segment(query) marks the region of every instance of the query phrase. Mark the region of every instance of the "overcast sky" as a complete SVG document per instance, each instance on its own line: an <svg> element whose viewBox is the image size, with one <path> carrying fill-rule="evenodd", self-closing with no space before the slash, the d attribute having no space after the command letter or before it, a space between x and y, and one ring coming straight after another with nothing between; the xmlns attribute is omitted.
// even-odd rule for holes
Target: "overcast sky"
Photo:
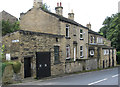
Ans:
<svg viewBox="0 0 120 87"><path fill-rule="evenodd" d="M47 3L48 6L50 6L52 12L55 12L55 7L57 6L57 2L62 2L63 10L63 16L68 17L68 14L73 8L73 12L75 13L75 21L76 21L81 24L85 26L86 26L86 24L90 22L92 26L92 30L97 31L95 32L99 31L99 30L102 26L102 24L104 20L107 16L111 16L112 14L116 14L118 11L118 3L120 0L43 0L44 3ZM17 17L18 18L20 17L20 13L25 12L31 8L33 7L33 0L1 0L0 3L0 13L3 9L4 10L13 15Z"/></svg>

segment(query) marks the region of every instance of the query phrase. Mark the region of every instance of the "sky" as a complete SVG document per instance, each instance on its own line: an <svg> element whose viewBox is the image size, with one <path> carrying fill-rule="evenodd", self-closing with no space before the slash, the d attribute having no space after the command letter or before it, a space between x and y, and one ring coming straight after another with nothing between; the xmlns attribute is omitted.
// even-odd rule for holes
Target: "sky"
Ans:
<svg viewBox="0 0 120 87"><path fill-rule="evenodd" d="M101 27L103 26L102 24L105 19L108 16L112 16L110 15L118 13L118 3L120 0L43 0L43 2L47 4L47 5L51 7L50 8L53 13L55 13L55 7L57 6L57 2L62 2L63 10L63 15L64 17L68 17L68 13L70 13L72 9L75 15L75 19L74 20L79 23L85 26L90 22L92 26L91 26L94 31L98 32ZM29 9L33 7L33 0L1 0L0 3L0 12L4 10L16 17L18 18L20 17L20 13L28 11Z"/></svg>

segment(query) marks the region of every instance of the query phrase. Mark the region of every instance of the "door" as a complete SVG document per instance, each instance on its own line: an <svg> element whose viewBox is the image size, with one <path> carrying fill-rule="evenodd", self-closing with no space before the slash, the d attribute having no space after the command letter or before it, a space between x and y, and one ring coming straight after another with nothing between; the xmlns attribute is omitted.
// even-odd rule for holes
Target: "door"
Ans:
<svg viewBox="0 0 120 87"><path fill-rule="evenodd" d="M74 47L74 61L76 61L76 47Z"/></svg>
<svg viewBox="0 0 120 87"><path fill-rule="evenodd" d="M45 77L49 77L51 74L51 70L50 66L51 68L50 57L50 53L48 52L37 52L36 55L36 75L37 79L44 78Z"/></svg>
<svg viewBox="0 0 120 87"><path fill-rule="evenodd" d="M24 58L24 78L31 77L31 58Z"/></svg>
<svg viewBox="0 0 120 87"><path fill-rule="evenodd" d="M105 63L103 59L103 68L105 68Z"/></svg>

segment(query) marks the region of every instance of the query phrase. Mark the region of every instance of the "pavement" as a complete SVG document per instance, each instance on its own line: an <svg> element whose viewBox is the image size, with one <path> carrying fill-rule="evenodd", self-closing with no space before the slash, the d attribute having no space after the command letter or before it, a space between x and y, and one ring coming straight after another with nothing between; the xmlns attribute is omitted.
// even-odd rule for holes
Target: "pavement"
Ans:
<svg viewBox="0 0 120 87"><path fill-rule="evenodd" d="M117 68L108 69L97 71L89 72L77 74L68 75L66 76L60 77L44 80L40 80L29 82L21 83L16 85L90 85L88 86L93 85L118 85L119 83L120 74L119 76L120 72L119 66L118 68Z"/></svg>

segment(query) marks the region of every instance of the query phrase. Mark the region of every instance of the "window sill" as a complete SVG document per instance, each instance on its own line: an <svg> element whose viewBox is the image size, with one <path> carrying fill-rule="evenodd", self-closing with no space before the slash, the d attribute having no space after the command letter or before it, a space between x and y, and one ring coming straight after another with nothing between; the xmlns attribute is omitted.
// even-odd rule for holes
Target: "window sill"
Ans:
<svg viewBox="0 0 120 87"><path fill-rule="evenodd" d="M82 38L80 38L80 40L85 40Z"/></svg>
<svg viewBox="0 0 120 87"><path fill-rule="evenodd" d="M79 57L82 58L84 58L84 56Z"/></svg>
<svg viewBox="0 0 120 87"><path fill-rule="evenodd" d="M72 39L69 37L64 37L67 39Z"/></svg>
<svg viewBox="0 0 120 87"><path fill-rule="evenodd" d="M70 60L70 58L66 58L66 60Z"/></svg>

